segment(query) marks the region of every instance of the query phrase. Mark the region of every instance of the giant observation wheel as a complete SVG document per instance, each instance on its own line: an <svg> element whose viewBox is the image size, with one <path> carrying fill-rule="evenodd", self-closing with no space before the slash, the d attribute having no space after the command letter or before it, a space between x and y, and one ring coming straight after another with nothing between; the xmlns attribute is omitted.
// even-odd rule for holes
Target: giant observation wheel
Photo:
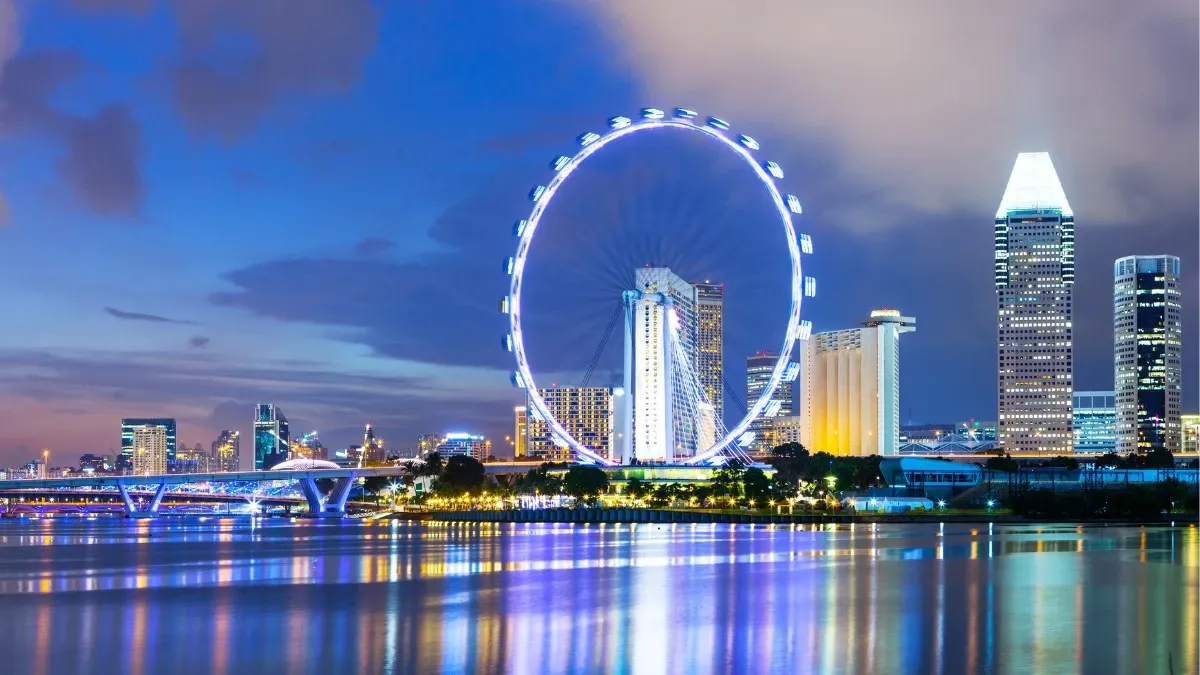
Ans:
<svg viewBox="0 0 1200 675"><path fill-rule="evenodd" d="M740 421L708 447L687 458L683 463L700 464L720 458L723 452L735 449L755 419L764 414L776 389L784 379L796 341L807 338L812 324L801 319L802 298L814 295L815 279L803 275L802 254L812 254L812 245L810 236L796 233L792 218L802 213L798 198L781 190L779 184L785 174L776 162L758 159L754 153L760 150L760 144L749 135L732 133L730 123L712 116L702 122L695 111L677 107L671 114L655 108L643 108L638 119L621 116L609 118L605 133L587 132L576 138L580 148L574 156L560 155L550 164L555 176L545 185L537 185L528 195L534 206L527 218L516 222L513 232L518 241L515 256L506 259L504 267L511 279L509 293L501 302L501 310L509 317L509 333L505 336L504 347L514 355L516 368L511 377L513 385L527 391L529 404L555 435L575 452L579 461L607 465L616 464L573 438L551 412L539 392L526 353L521 323L521 295L524 270L540 222L559 188L585 160L613 141L651 130L676 129L701 134L735 153L747 163L765 187L784 230L790 262L790 307L788 320L778 359L762 392Z"/></svg>

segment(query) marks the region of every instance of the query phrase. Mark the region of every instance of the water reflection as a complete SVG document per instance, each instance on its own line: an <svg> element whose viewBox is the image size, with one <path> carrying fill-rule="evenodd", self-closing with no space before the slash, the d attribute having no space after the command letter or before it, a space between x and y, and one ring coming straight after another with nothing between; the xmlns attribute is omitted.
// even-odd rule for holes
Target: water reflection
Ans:
<svg viewBox="0 0 1200 675"><path fill-rule="evenodd" d="M43 674L92 670L131 673L322 673L326 672L703 673L717 672L1024 673L1165 672L1170 658L1177 673L1195 672L1200 559L1197 528L942 526L798 526L489 524L323 523L213 519L164 521L46 521L0 525L0 597L8 628L0 637L9 672Z"/></svg>

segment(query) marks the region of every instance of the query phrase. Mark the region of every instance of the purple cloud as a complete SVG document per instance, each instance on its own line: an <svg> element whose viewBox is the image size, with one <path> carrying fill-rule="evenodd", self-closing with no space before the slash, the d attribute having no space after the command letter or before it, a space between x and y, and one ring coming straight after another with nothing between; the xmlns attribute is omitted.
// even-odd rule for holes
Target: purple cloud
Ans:
<svg viewBox="0 0 1200 675"><path fill-rule="evenodd" d="M195 325L196 322L184 320L179 320L153 314L126 311L111 307L104 307L104 311L115 318L127 320L188 325Z"/></svg>

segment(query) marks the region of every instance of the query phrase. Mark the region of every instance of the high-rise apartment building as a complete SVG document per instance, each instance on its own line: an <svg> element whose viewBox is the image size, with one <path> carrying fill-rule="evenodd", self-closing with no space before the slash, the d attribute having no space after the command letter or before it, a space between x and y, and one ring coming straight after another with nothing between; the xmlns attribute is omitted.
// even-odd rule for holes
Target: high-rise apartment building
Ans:
<svg viewBox="0 0 1200 675"><path fill-rule="evenodd" d="M239 431L223 430L211 446L211 453L215 470L223 472L236 471L240 470L240 435Z"/></svg>
<svg viewBox="0 0 1200 675"><path fill-rule="evenodd" d="M439 434L426 434L418 437L417 441L418 457L423 457L435 451L441 446L445 439L443 435Z"/></svg>
<svg viewBox="0 0 1200 675"><path fill-rule="evenodd" d="M1074 393L1073 409L1074 449L1075 453L1087 453L1102 454L1116 451L1116 428L1117 412L1115 391L1081 391Z"/></svg>
<svg viewBox="0 0 1200 675"><path fill-rule="evenodd" d="M1180 258L1168 255L1122 257L1114 263L1114 355L1117 404L1117 448L1120 453L1147 452L1158 446L1179 453L1181 445L1182 320L1181 315Z"/></svg>
<svg viewBox="0 0 1200 675"><path fill-rule="evenodd" d="M528 454L528 406L516 406L514 409L514 430L513 441L514 459L519 460L526 458Z"/></svg>
<svg viewBox="0 0 1200 675"><path fill-rule="evenodd" d="M1074 252L1075 234L1073 214L1048 153L1019 153L995 218L995 282L998 300L998 345L999 445L1009 453L1036 452L1071 453L1074 435L1072 406L1073 370L1072 296L1075 270Z"/></svg>
<svg viewBox="0 0 1200 675"><path fill-rule="evenodd" d="M614 393L621 390L607 387L557 387L537 390L549 412L574 439L602 457L619 460L615 455L616 413L614 406ZM554 436L547 423L533 411L526 420L526 437L525 446L528 457L552 461L570 461L572 457L570 447Z"/></svg>
<svg viewBox="0 0 1200 675"><path fill-rule="evenodd" d="M463 455L471 457L481 462L485 461L491 454L492 443L485 436L461 432L446 433L436 450L444 463L450 457L456 455Z"/></svg>
<svg viewBox="0 0 1200 675"><path fill-rule="evenodd" d="M160 425L148 425L144 426L136 426L131 430L132 446L132 470L135 475L159 475L167 473L168 449L168 437L166 428Z"/></svg>
<svg viewBox="0 0 1200 675"><path fill-rule="evenodd" d="M117 467L119 471L129 471L133 469L133 455L134 449L133 430L138 427L149 426L155 426L163 428L167 439L167 462L173 462L176 454L176 420L172 418L123 418L121 424L121 450L117 460Z"/></svg>
<svg viewBox="0 0 1200 675"><path fill-rule="evenodd" d="M861 456L898 454L900 445L899 335L916 330L914 318L903 316L895 309L873 310L861 328L812 334L803 345L801 427L802 443L812 452L825 452L835 455Z"/></svg>
<svg viewBox="0 0 1200 675"><path fill-rule="evenodd" d="M254 422L254 470L266 470L277 464L287 460L290 447L290 433L287 419L279 408L272 404L257 404Z"/></svg>
<svg viewBox="0 0 1200 675"><path fill-rule="evenodd" d="M713 409L716 420L723 421L724 409L723 366L724 362L723 343L723 284L716 284L707 281L695 283L696 299L696 360L695 369L701 384ZM701 451L707 446L699 443Z"/></svg>
<svg viewBox="0 0 1200 675"><path fill-rule="evenodd" d="M372 426L367 423L364 434L364 439L361 450L362 460L365 463L380 463L386 461L386 451L383 439L377 437Z"/></svg>
<svg viewBox="0 0 1200 675"><path fill-rule="evenodd" d="M641 461L670 461L695 454L698 434L693 422L680 413L682 406L672 406L675 371L681 368L696 368L696 288L667 268L646 267L637 269L635 275L636 288L644 295L634 302L632 345L632 382L634 405L632 424L634 440L631 454ZM679 359L671 355L671 335L680 346Z"/></svg>

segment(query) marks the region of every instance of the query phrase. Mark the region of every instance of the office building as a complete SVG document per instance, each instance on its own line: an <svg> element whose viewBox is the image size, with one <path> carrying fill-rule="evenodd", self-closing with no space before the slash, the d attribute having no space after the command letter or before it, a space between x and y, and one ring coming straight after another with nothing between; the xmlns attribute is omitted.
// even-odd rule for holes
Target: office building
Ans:
<svg viewBox="0 0 1200 675"><path fill-rule="evenodd" d="M537 390L549 412L574 439L602 457L615 459L614 444L616 429L614 403L614 393L621 390L607 387L558 387ZM556 462L573 460L570 448L553 434L548 425L534 410L527 418L525 446L528 458Z"/></svg>
<svg viewBox="0 0 1200 675"><path fill-rule="evenodd" d="M672 406L674 371L684 368L694 369L696 361L696 288L666 268L646 267L637 269L635 275L636 289L645 295L634 302L633 315L632 355L633 371L632 382L634 401L632 425L634 438L632 455L641 461L666 462L695 454L697 437L695 425L680 412L684 406ZM678 358L673 354L669 339L672 334L680 347Z"/></svg>
<svg viewBox="0 0 1200 675"><path fill-rule="evenodd" d="M166 428L161 425L156 424L150 425L133 427L131 431L132 447L132 468L134 475L159 475L167 473L168 451L168 437Z"/></svg>
<svg viewBox="0 0 1200 675"><path fill-rule="evenodd" d="M999 445L1008 452L1071 453L1074 436L1072 406L1073 370L1072 296L1074 284L1074 218L1048 153L1020 153L1016 162L995 217L995 280L998 302L998 349Z"/></svg>
<svg viewBox="0 0 1200 675"><path fill-rule="evenodd" d="M133 431L136 427L153 426L158 426L164 429L167 439L167 462L175 460L176 450L176 420L172 418L123 418L121 424L121 450L117 462L119 471L129 471L133 469L133 454L134 450Z"/></svg>
<svg viewBox="0 0 1200 675"><path fill-rule="evenodd" d="M793 415L789 416L776 418L774 426L776 445L782 445L792 443L803 443L803 417L798 415Z"/></svg>
<svg viewBox="0 0 1200 675"><path fill-rule="evenodd" d="M526 458L528 454L527 446L528 440L528 428L527 423L528 417L527 406L516 406L514 409L514 432L513 439L514 459L519 460Z"/></svg>
<svg viewBox="0 0 1200 675"><path fill-rule="evenodd" d="M715 420L724 421L724 383L723 368L724 363L723 340L723 284L716 284L707 281L694 283L696 298L696 359L695 370L715 415ZM698 446L703 449L712 445L699 442Z"/></svg>
<svg viewBox="0 0 1200 675"><path fill-rule="evenodd" d="M301 459L324 460L328 460L328 450L320 441L318 430L314 430L304 434L298 439L291 441L289 451L289 459Z"/></svg>
<svg viewBox="0 0 1200 675"><path fill-rule="evenodd" d="M287 419L279 408L272 404L257 404L254 422L254 470L265 470L287 460L290 449L290 433Z"/></svg>
<svg viewBox="0 0 1200 675"><path fill-rule="evenodd" d="M384 440L376 436L372 425L367 423L364 434L364 440L361 451L362 460L364 464L368 463L372 463L376 464L384 462L387 458Z"/></svg>
<svg viewBox="0 0 1200 675"><path fill-rule="evenodd" d="M211 446L211 454L215 470L223 472L237 471L242 468L240 464L240 431L222 430Z"/></svg>
<svg viewBox="0 0 1200 675"><path fill-rule="evenodd" d="M471 457L481 462L485 461L491 454L491 441L481 435L459 432L445 434L442 438L442 442L436 449L443 462L455 455L463 455Z"/></svg>
<svg viewBox="0 0 1200 675"><path fill-rule="evenodd" d="M114 464L111 459L111 456L88 453L81 456L79 460L79 471L86 473L110 473L114 468Z"/></svg>
<svg viewBox="0 0 1200 675"><path fill-rule="evenodd" d="M1120 453L1147 452L1157 447L1179 453L1181 446L1182 319L1181 314L1180 259L1174 255L1125 256L1114 263L1114 371L1117 402L1117 446Z"/></svg>
<svg viewBox="0 0 1200 675"><path fill-rule="evenodd" d="M873 310L861 328L812 334L803 346L802 407L802 442L811 451L848 456L897 455L900 447L899 335L915 330L915 319L892 309Z"/></svg>
<svg viewBox="0 0 1200 675"><path fill-rule="evenodd" d="M752 421L749 431L754 434L754 439L742 448L748 452L764 454L784 442L777 424L778 418L795 416L795 378L797 367L790 365L783 381L778 384L762 414ZM779 359L779 354L772 352L760 351L747 358L746 406L751 409L761 396Z"/></svg>
<svg viewBox="0 0 1200 675"><path fill-rule="evenodd" d="M210 470L209 453L198 442L191 450L184 444L178 448L175 460L168 462L167 472L183 474L208 472Z"/></svg>
<svg viewBox="0 0 1200 675"><path fill-rule="evenodd" d="M1190 415L1181 415L1181 452L1187 454L1195 454L1200 452L1200 415L1192 414Z"/></svg>
<svg viewBox="0 0 1200 675"><path fill-rule="evenodd" d="M1102 454L1116 451L1116 440L1117 412L1115 391L1081 391L1074 393L1073 407L1074 451L1078 453L1087 453Z"/></svg>

